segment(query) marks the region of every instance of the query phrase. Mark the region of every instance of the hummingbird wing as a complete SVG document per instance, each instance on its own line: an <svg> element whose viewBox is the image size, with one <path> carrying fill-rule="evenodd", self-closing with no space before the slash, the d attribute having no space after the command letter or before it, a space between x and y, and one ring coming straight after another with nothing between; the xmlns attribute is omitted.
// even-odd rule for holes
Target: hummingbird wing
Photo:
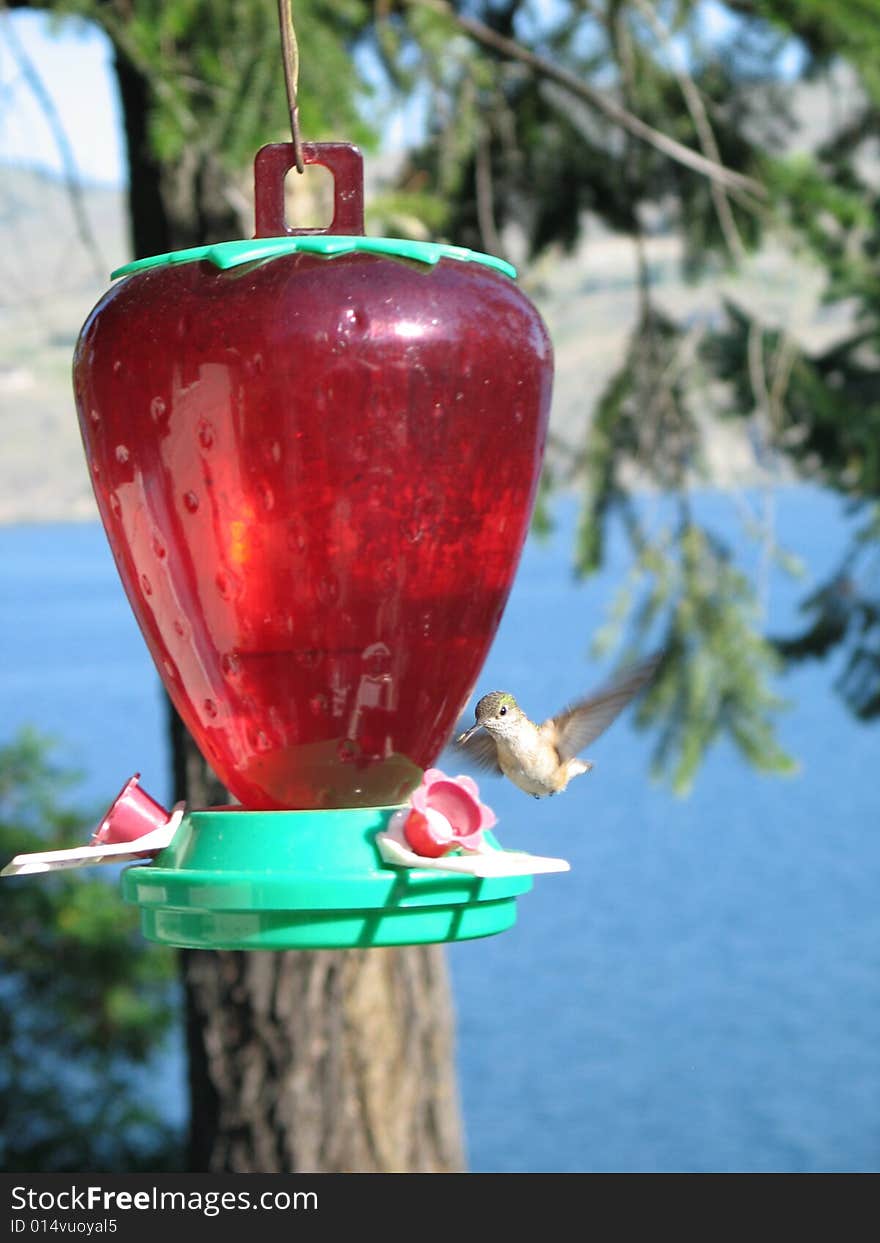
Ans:
<svg viewBox="0 0 880 1243"><path fill-rule="evenodd" d="M543 723L541 730L555 745L561 760L573 759L605 731L629 702L653 677L660 662L661 656L655 656L638 665L624 669L605 686L584 699L577 701Z"/></svg>
<svg viewBox="0 0 880 1243"><path fill-rule="evenodd" d="M487 732L483 731L475 734L465 742L461 743L456 742L452 745L456 751L465 753L469 762L476 768L501 774L496 743Z"/></svg>

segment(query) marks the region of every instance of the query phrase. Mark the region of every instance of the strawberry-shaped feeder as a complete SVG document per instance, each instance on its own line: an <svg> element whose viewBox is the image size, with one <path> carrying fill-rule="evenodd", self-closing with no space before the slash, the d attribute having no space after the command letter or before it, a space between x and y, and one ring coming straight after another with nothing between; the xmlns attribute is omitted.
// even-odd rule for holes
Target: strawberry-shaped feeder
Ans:
<svg viewBox="0 0 880 1243"><path fill-rule="evenodd" d="M329 231L287 229L282 198L293 145L264 146L255 160L256 238L150 258L127 265L82 328L73 365L77 410L98 507L126 593L166 689L205 757L242 807L190 812L156 861L124 872L123 894L141 907L145 935L187 946L271 948L396 944L487 935L510 925L528 876L486 878L384 865L373 840L417 788L452 732L483 663L509 593L531 515L543 450L552 378L551 347L541 319L502 261L458 248L363 236L362 156L354 146L336 143L303 145L304 162L325 165L334 177L334 217Z"/></svg>

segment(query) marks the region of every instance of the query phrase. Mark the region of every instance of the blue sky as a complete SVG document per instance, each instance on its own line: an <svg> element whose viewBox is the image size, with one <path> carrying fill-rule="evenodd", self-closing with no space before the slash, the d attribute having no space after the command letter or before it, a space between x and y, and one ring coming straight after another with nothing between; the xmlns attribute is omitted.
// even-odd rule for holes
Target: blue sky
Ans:
<svg viewBox="0 0 880 1243"><path fill-rule="evenodd" d="M123 178L124 145L117 97L113 83L111 65L112 50L106 38L94 26L74 20L65 21L60 28L44 15L33 11L0 14L0 160L59 172L62 166L50 127L43 112L23 76L6 36L9 25L51 94L73 150L77 169L82 180L119 185Z"/></svg>

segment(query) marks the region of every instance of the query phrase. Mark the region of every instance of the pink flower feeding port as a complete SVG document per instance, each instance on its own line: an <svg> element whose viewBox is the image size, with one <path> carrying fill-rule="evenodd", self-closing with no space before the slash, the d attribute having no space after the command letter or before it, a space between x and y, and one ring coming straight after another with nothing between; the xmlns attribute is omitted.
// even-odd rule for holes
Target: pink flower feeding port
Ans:
<svg viewBox="0 0 880 1243"><path fill-rule="evenodd" d="M421 785L411 796L412 810L404 822L404 835L407 842L417 854L437 858L457 847L469 851L479 851L483 845L483 831L492 828L498 821L493 811L479 800L479 792L476 782L468 776L450 778L437 769L430 769L425 774Z"/></svg>
<svg viewBox="0 0 880 1243"><path fill-rule="evenodd" d="M93 836L92 844L111 844L133 841L167 826L173 815L139 786L140 774L135 774L126 783L113 803Z"/></svg>
<svg viewBox="0 0 880 1243"><path fill-rule="evenodd" d="M411 796L410 807L397 811L377 835L378 849L385 862L399 867L443 871L483 878L508 879L569 870L568 861L517 851L504 851L490 832L498 820L491 808L481 802L476 782L468 776L449 777L438 769L430 769L424 775L422 784Z"/></svg>
<svg viewBox="0 0 880 1243"><path fill-rule="evenodd" d="M3 869L0 876L9 876L51 872L59 870L153 858L171 843L183 819L185 804L179 803L169 812L138 785L140 774L134 774L125 784L93 834L88 845L58 850L17 855Z"/></svg>

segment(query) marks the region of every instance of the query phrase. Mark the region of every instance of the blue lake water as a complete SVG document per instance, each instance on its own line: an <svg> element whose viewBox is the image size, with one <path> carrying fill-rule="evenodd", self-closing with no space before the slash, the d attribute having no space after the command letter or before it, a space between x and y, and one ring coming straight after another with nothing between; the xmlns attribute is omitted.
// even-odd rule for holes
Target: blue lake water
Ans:
<svg viewBox="0 0 880 1243"><path fill-rule="evenodd" d="M798 668L778 680L792 707L780 719L780 739L802 764L795 778L756 775L725 743L713 750L689 798L679 799L647 776L651 740L622 719L590 752L597 767L559 798L537 802L487 777L481 790L499 815L502 842L571 859L571 874L537 878L512 932L448 950L458 1017L458 1063L471 1169L502 1171L865 1171L880 1169L880 727L857 724L834 696L834 663ZM171 797L162 697L98 525L0 528L0 625L5 638L0 674L0 742L28 722L61 738L63 757L85 771L77 800L102 810L134 770L155 798ZM478 689L513 689L532 716L544 716L604 676L587 649L629 560L621 541L612 539L604 572L583 585L570 572L575 507L561 503L556 534L546 543L531 541ZM797 602L843 553L848 525L840 502L811 488L794 486L777 494L777 535L809 568L805 581L773 580L769 625L776 632L793 622ZM728 498L708 492L696 504L753 566L757 560ZM181 1117L184 1067L176 1045L162 1072L168 1114Z"/></svg>

